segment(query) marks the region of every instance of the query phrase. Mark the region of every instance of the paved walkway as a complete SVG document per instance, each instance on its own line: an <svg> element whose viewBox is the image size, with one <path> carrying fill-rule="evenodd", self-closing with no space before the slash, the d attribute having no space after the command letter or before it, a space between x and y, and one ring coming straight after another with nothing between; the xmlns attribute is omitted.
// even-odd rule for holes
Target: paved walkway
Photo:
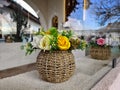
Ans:
<svg viewBox="0 0 120 90"><path fill-rule="evenodd" d="M118 77L119 74L120 74L120 58L117 59L119 60L118 64L117 64L117 66L108 73L98 84L95 85L95 87L93 87L91 90L120 90L120 82L116 82L116 79L118 79L117 77ZM115 85L114 84L118 84L119 85L119 89L118 89L118 85L117 88L115 89ZM119 78L120 79L120 78ZM114 87L113 86L114 86ZM114 89L113 88L114 88Z"/></svg>
<svg viewBox="0 0 120 90"><path fill-rule="evenodd" d="M14 76L1 79L0 80L0 90L88 90L96 83L97 83L100 78L102 78L107 71L111 70L111 65L110 60L106 60L104 61L92 59L88 56L86 58L85 53L86 52L78 50L74 50L73 53L75 57L76 66L76 70L74 75L67 81L63 83L55 84L46 82L40 79L39 76L38 72L36 70L29 72L28 72ZM20 49L21 43L13 43L9 44L2 43L4 44L0 44L1 49L0 50L0 70L2 70L6 69L23 65L34 63L36 62L36 58L39 51L36 52L29 56L25 56L25 52L21 50ZM110 63L109 65L107 64Z"/></svg>
<svg viewBox="0 0 120 90"><path fill-rule="evenodd" d="M34 63L36 60L36 58L39 52L39 50L30 55L25 56L25 51L20 49L20 46L23 44L21 43L0 43L0 70L6 69L19 66L27 64Z"/></svg>

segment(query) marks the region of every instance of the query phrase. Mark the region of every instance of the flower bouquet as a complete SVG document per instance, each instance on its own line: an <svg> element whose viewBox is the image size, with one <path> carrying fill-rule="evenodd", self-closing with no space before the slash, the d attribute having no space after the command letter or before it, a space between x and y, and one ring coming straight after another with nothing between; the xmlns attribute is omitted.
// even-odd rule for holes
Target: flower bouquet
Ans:
<svg viewBox="0 0 120 90"><path fill-rule="evenodd" d="M74 49L81 49L81 50L85 49L86 45L86 41L84 40L80 40L80 38L79 38L76 36L75 36L73 31L71 30L60 30L60 31L53 27L51 28L50 29L46 31L42 28L40 31L33 34L33 40L32 42L28 42L26 45L22 45L22 49L25 49L26 51L26 55L30 54L37 49L39 49L45 51L51 51L49 52L56 51L68 51L66 50L70 51Z"/></svg>
<svg viewBox="0 0 120 90"><path fill-rule="evenodd" d="M89 42L88 46L90 46L90 53L91 57L95 59L106 60L110 58L111 53L110 46L108 40L108 38L103 37L105 38L101 37L95 37L91 38L91 40Z"/></svg>
<svg viewBox="0 0 120 90"><path fill-rule="evenodd" d="M75 63L73 54L72 54L71 50L76 49L81 49L81 50L85 49L86 45L86 41L82 40L80 40L77 36L76 37L70 29L69 31L61 30L59 32L59 30L53 27L46 31L43 29L36 33L34 33L33 41L32 42L28 42L25 46L22 47L26 50L26 55L29 54L31 54L34 50L38 49L42 50L41 51L38 56L37 59L36 66L37 64L37 69L40 74L41 78L46 81L53 82L62 82L67 80L73 75L75 67Z"/></svg>

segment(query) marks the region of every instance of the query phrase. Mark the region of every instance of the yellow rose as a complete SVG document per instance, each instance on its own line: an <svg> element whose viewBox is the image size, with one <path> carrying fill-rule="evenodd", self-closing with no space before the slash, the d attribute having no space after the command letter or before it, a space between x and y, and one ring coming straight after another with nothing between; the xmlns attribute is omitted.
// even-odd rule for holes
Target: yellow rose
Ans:
<svg viewBox="0 0 120 90"><path fill-rule="evenodd" d="M39 48L45 50L50 50L51 49L50 46L50 36L46 35L40 40Z"/></svg>
<svg viewBox="0 0 120 90"><path fill-rule="evenodd" d="M58 46L60 50L68 50L70 48L70 44L69 39L65 36L63 36L59 35L58 38Z"/></svg>

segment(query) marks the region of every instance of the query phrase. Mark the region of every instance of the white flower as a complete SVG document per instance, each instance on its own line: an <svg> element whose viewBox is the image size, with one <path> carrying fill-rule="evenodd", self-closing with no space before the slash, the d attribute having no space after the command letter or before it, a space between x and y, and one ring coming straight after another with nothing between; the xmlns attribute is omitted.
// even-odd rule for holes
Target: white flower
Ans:
<svg viewBox="0 0 120 90"><path fill-rule="evenodd" d="M74 34L71 38L75 40L78 39L80 39L75 35Z"/></svg>
<svg viewBox="0 0 120 90"><path fill-rule="evenodd" d="M40 40L39 47L41 49L46 50L50 50L51 49L50 46L50 37L47 35L46 35Z"/></svg>
<svg viewBox="0 0 120 90"><path fill-rule="evenodd" d="M95 42L96 40L96 38L94 37L90 39Z"/></svg>
<svg viewBox="0 0 120 90"><path fill-rule="evenodd" d="M34 47L38 48L40 41L42 38L42 36L38 35L39 36L35 36L34 35L33 40L31 43L33 46Z"/></svg>

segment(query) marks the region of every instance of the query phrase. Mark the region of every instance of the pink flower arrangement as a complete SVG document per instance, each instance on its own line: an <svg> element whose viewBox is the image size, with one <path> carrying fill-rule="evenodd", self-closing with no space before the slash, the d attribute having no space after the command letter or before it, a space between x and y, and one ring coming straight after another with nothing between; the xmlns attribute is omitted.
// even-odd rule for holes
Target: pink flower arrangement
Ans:
<svg viewBox="0 0 120 90"><path fill-rule="evenodd" d="M109 44L107 44L107 39L102 37L93 37L93 39L92 37L88 43L88 46L95 47L100 47L98 46L103 47L107 47L111 45Z"/></svg>
<svg viewBox="0 0 120 90"><path fill-rule="evenodd" d="M104 38L100 38L98 39L97 40L97 44L101 46L105 45L105 39Z"/></svg>

